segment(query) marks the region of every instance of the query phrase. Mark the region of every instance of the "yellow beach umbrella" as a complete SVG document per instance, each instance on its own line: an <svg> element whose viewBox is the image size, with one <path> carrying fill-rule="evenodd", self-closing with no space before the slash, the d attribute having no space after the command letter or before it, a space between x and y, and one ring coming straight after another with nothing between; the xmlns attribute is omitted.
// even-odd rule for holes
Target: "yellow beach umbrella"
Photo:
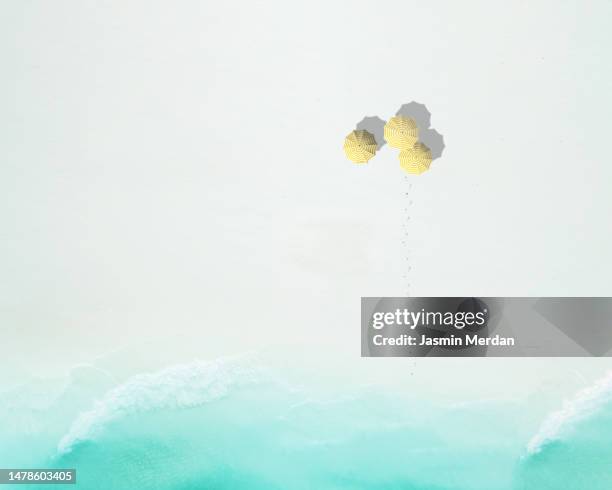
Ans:
<svg viewBox="0 0 612 490"><path fill-rule="evenodd" d="M345 139L344 146L344 150L348 158L355 163L367 163L376 153L378 146L373 134L372 134L365 130L353 130Z"/></svg>
<svg viewBox="0 0 612 490"><path fill-rule="evenodd" d="M421 143L417 143L410 149L401 151L399 155L400 167L407 172L413 174L420 174L428 170L432 161L432 157L430 149L425 145Z"/></svg>
<svg viewBox="0 0 612 490"><path fill-rule="evenodd" d="M413 119L403 116L394 116L385 124L384 131L384 137L390 147L396 148L402 150L411 150L418 139L418 128L416 123Z"/></svg>

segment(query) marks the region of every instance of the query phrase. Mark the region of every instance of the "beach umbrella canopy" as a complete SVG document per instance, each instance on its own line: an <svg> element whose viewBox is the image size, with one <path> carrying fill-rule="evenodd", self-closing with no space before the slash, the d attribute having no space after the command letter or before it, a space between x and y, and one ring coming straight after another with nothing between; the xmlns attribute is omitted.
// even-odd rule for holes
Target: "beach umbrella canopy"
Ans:
<svg viewBox="0 0 612 490"><path fill-rule="evenodd" d="M403 116L393 116L386 124L384 128L384 137L390 147L396 148L402 150L411 150L418 139L418 128L416 122L411 118Z"/></svg>
<svg viewBox="0 0 612 490"><path fill-rule="evenodd" d="M413 174L420 174L428 170L432 161L432 157L430 149L425 145L421 143L417 143L410 149L401 151L399 155L400 167L407 172Z"/></svg>
<svg viewBox="0 0 612 490"><path fill-rule="evenodd" d="M347 157L354 163L367 163L376 153L378 146L373 134L365 130L354 130L345 138L344 149Z"/></svg>

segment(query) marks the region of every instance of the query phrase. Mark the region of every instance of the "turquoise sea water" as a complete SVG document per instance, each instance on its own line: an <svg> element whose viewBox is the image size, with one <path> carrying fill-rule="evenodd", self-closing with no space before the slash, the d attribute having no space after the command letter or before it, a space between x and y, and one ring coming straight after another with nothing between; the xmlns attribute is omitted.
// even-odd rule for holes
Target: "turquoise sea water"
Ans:
<svg viewBox="0 0 612 490"><path fill-rule="evenodd" d="M612 489L612 383L606 380L584 392L545 419L537 431L527 434L521 421L529 408L517 402L486 400L454 405L437 406L410 396L375 388L340 388L331 395L293 382L252 362L237 359L183 364L132 378L116 386L95 370L83 369L49 401L43 396L26 411L14 392L2 397L0 458L4 467L77 467L79 489L161 489L434 489Z"/></svg>

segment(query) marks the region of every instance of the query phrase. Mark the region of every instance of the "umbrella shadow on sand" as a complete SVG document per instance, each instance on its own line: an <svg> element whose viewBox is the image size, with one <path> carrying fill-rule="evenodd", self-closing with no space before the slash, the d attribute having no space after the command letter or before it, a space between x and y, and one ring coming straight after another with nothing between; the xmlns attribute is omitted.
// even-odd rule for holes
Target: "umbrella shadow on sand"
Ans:
<svg viewBox="0 0 612 490"><path fill-rule="evenodd" d="M384 139L384 127L387 122L376 116L371 116L365 117L356 125L356 130L365 130L373 134L378 146L376 147L379 151L386 143Z"/></svg>
<svg viewBox="0 0 612 490"><path fill-rule="evenodd" d="M427 109L425 105L413 101L402 105L395 114L411 118L416 122L419 129L419 141L425 144L431 151L432 159L434 160L440 157L445 147L443 135L434 129L430 128L431 122L431 114Z"/></svg>

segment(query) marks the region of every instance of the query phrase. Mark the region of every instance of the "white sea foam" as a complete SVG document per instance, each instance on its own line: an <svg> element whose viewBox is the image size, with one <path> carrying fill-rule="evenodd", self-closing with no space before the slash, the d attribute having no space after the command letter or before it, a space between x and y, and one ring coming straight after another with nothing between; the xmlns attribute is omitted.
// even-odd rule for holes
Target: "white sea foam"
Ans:
<svg viewBox="0 0 612 490"><path fill-rule="evenodd" d="M573 399L566 401L561 409L550 414L544 421L537 432L530 440L527 445L527 451L528 455L538 454L546 445L563 437L578 422L586 418L596 412L612 400L612 371L608 375L591 386L580 391Z"/></svg>
<svg viewBox="0 0 612 490"><path fill-rule="evenodd" d="M134 376L121 385L111 390L89 410L80 414L58 444L58 453L61 455L69 453L77 443L96 438L108 423L125 416L158 409L192 408L223 397L236 385L252 382L256 377L257 370L243 358L226 358L212 361L199 361L170 367L153 373Z"/></svg>
<svg viewBox="0 0 612 490"><path fill-rule="evenodd" d="M59 377L49 377L33 376L25 382L14 386L7 390L0 391L0 434L5 435L9 434L18 435L38 435L49 432L50 428L60 424L62 420L69 420L71 410L83 405L84 398L89 394L86 389L96 389L99 385L99 381L105 379L105 373L99 369L89 365L82 364L74 367L70 370L67 376Z"/></svg>

